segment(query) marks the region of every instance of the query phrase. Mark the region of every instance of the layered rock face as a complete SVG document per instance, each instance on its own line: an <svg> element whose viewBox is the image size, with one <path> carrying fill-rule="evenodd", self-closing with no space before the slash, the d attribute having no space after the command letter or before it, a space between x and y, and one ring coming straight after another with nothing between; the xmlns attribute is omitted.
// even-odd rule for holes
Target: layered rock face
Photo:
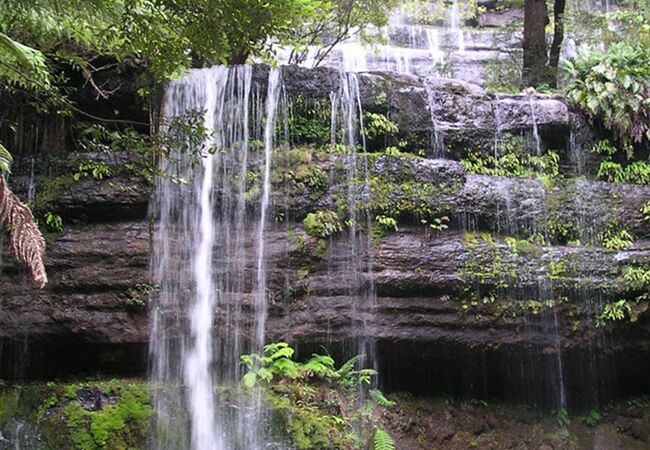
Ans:
<svg viewBox="0 0 650 450"><path fill-rule="evenodd" d="M363 281L377 296L372 305L361 308L346 263L351 257L345 229L324 239L306 233L302 220L310 213L336 209L337 199L347 186L342 173L346 156L328 154L315 146L296 146L293 150L307 156L300 167L275 167L273 199L276 212L289 211L266 233L271 307L267 327L268 341L286 339L305 353L323 343L342 353L355 352L353 341L367 337L376 340L380 365L388 388L439 391L539 401L556 389L559 369L576 402L613 397L618 386L631 385L642 391L647 389L649 322L640 309L637 322L594 326L604 304L630 295L621 281L621 272L630 264L650 261L650 231L639 210L650 197L650 187L560 178L550 184L533 178L488 176L469 173L458 161L472 151L490 155L497 130L502 133L528 133L534 124L539 131L541 152L567 141L575 116L560 99L543 96L493 96L472 85L444 80L428 84L414 77L374 73L358 75L362 110L387 116L399 130L367 143L379 151L359 158L367 162L368 174L363 183L371 195L366 207L375 215L393 215L398 227L374 236L371 252L360 254ZM99 180L90 177L64 185L51 207L64 218L64 231L50 243L46 262L50 283L42 292L34 288L27 275L5 252L0 297L1 377L46 376L93 369L118 373L144 372L149 329L147 306L156 307L156 287L149 285L149 262L154 224L147 216L150 187L139 178L116 170L128 159L126 154L106 161L118 175ZM336 70L287 67L282 72L288 97L325 102L340 87L341 75ZM603 248L601 236L614 224L636 236L635 245L620 251ZM281 174L317 170L326 183L287 182ZM430 159L432 138L437 132L443 135L447 159ZM267 68L258 65L252 77L263 93ZM381 148L401 140L406 142L399 154L382 154ZM253 274L244 284L245 310L252 297ZM254 230L250 230L247 252L254 253ZM104 157L88 154L75 157L95 161ZM425 158L406 153L423 147ZM250 170L259 170L259 159L251 158ZM247 260L247 273L254 274L254 260ZM531 386L546 377L541 390ZM20 192L21 177L14 184ZM215 330L220 330L217 311Z"/></svg>

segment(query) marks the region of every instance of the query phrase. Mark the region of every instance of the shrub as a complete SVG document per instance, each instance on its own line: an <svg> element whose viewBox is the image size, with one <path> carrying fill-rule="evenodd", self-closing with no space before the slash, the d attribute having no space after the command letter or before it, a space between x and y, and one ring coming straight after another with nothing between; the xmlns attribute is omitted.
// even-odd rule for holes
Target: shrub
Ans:
<svg viewBox="0 0 650 450"><path fill-rule="evenodd" d="M342 231L342 226L338 214L332 211L316 211L318 212L308 214L303 221L303 224L308 235L314 237L323 239Z"/></svg>
<svg viewBox="0 0 650 450"><path fill-rule="evenodd" d="M573 80L567 88L567 95L571 101L586 111L590 118L600 119L608 129L612 130L621 142L639 142L650 139L650 49L641 45L635 46L622 42L610 46L606 52L595 50L579 53L575 60L567 62L565 66Z"/></svg>

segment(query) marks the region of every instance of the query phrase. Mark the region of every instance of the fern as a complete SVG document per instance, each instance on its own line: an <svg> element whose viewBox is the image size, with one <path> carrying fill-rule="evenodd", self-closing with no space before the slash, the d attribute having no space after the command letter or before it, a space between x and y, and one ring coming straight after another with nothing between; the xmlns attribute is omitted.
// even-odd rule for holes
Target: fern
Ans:
<svg viewBox="0 0 650 450"><path fill-rule="evenodd" d="M10 84L36 91L49 88L51 76L47 65L46 58L41 51L22 44L14 40L5 34L0 32L0 62L0 78Z"/></svg>
<svg viewBox="0 0 650 450"><path fill-rule="evenodd" d="M395 450L395 444L392 438L389 433L384 430L380 428L376 428L374 436L374 450Z"/></svg>
<svg viewBox="0 0 650 450"><path fill-rule="evenodd" d="M343 378L349 375L354 372L354 368L356 364L362 357L361 355L356 355L344 363L336 372L336 376Z"/></svg>
<svg viewBox="0 0 650 450"><path fill-rule="evenodd" d="M374 402L380 406L386 407L390 407L395 405L395 402L386 398L382 392L380 390L376 389L370 389L369 392L370 397Z"/></svg>
<svg viewBox="0 0 650 450"><path fill-rule="evenodd" d="M10 169L13 159L11 155L7 149L0 143L0 171L3 171L9 173Z"/></svg>
<svg viewBox="0 0 650 450"><path fill-rule="evenodd" d="M48 281L43 260L45 253L45 242L35 222L31 212L9 188L3 176L0 174L0 222L2 229L9 234L10 242L10 247L17 260L26 264L29 268L33 278L42 289Z"/></svg>

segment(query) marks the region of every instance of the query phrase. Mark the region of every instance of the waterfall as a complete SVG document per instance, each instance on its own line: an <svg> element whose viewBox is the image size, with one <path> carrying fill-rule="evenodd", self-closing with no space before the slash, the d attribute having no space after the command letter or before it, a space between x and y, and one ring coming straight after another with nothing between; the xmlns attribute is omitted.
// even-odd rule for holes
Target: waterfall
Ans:
<svg viewBox="0 0 650 450"><path fill-rule="evenodd" d="M266 281L265 241L264 237L270 200L271 182L271 160L274 143L276 116L280 91L280 70L272 69L269 76L266 103L266 120L264 128L264 156L263 183L257 239L258 245L256 269L257 274L256 279L255 317L256 329L254 347L254 351L260 351L264 343L265 321L267 310Z"/></svg>
<svg viewBox="0 0 650 450"><path fill-rule="evenodd" d="M465 52L465 46L464 33L462 29L462 25L461 14L459 5L458 0L453 0L451 11L450 20L450 29L452 33L456 35L456 47L459 52Z"/></svg>
<svg viewBox="0 0 650 450"><path fill-rule="evenodd" d="M156 225L152 261L153 278L160 291L152 312L152 329L150 345L153 400L156 412L155 448L205 450L231 448L251 449L259 446L257 434L250 431L261 429L256 422L261 418L259 397L251 404L240 404L235 412L225 407L216 392L217 385L239 381L241 374L239 356L247 350L260 351L263 345L266 313L266 249L265 236L270 208L270 175L276 119L281 88L280 70L272 70L269 75L267 93L263 96L257 85L253 86L251 66L217 67L190 71L189 75L169 84L165 95L164 114L168 134L176 138L171 153L162 155L161 174L157 182L155 211ZM247 173L258 166L262 176L261 197L254 216L247 212L248 195ZM205 130L205 136L198 140L184 128L180 132L172 126L172 121L182 119L189 124L197 113L203 119L198 130ZM261 134L264 139L263 155L255 155L249 148L249 140ZM253 290L253 321L246 320L245 297ZM265 108L258 103L266 96Z"/></svg>
<svg viewBox="0 0 650 450"><path fill-rule="evenodd" d="M347 294L352 300L350 318L353 329L354 341L352 351L356 355L361 355L363 367L377 367L377 360L374 342L371 336L370 327L372 322L376 300L372 278L373 259L372 254L372 241L370 232L372 225L372 216L367 206L370 202L370 189L368 161L365 154L366 146L358 77L355 72L341 72L339 90L332 95L332 116L331 121L333 142L343 144L347 150L344 159L347 189L345 195L347 206L347 240L344 246L338 245L332 246L329 261L339 261L347 277L346 288ZM363 152L360 158L358 151Z"/></svg>

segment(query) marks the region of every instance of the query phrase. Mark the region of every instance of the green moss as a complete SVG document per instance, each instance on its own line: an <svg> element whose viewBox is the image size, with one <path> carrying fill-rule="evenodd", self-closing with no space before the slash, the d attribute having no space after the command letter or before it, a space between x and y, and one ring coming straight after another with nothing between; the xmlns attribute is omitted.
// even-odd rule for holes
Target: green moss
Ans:
<svg viewBox="0 0 650 450"><path fill-rule="evenodd" d="M70 437L76 448L83 450L91 450L108 448L113 449L135 449L138 441L143 442L146 437L146 425L153 409L149 404L149 395L142 385L128 384L116 388L119 394L119 400L114 404L110 404L96 411L85 411L76 400L69 402L64 408ZM135 442L132 438L138 438Z"/></svg>
<svg viewBox="0 0 650 450"><path fill-rule="evenodd" d="M315 211L317 212L307 214L303 222L306 233L310 236L323 239L342 231L342 225L337 213L332 211Z"/></svg>
<svg viewBox="0 0 650 450"><path fill-rule="evenodd" d="M148 423L152 410L149 401L149 395L144 384L115 381L63 385L50 383L46 385L32 385L14 388L0 392L0 431L9 419L14 418L34 424L42 436L43 448L47 449L114 450L127 450L143 448L146 441ZM96 389L101 392L103 397L108 397L108 401L95 411L87 411L77 399L77 391L81 388Z"/></svg>

